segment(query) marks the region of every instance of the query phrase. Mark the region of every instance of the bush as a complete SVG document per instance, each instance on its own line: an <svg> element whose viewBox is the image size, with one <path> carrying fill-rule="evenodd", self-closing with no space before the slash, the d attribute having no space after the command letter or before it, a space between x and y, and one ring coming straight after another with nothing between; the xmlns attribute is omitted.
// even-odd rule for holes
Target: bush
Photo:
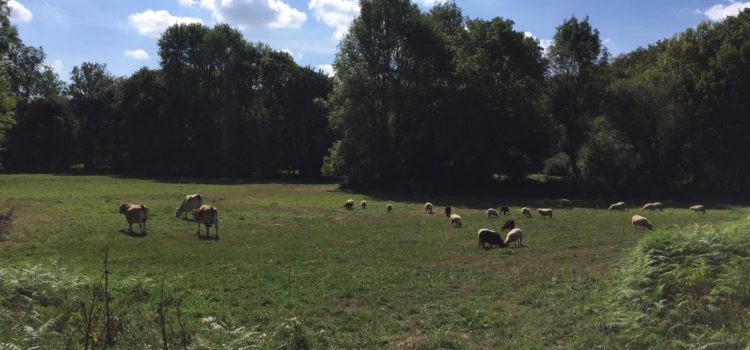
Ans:
<svg viewBox="0 0 750 350"><path fill-rule="evenodd" d="M550 176L558 176L567 177L572 175L572 167L570 157L565 153L557 153L543 162L544 164L543 174Z"/></svg>

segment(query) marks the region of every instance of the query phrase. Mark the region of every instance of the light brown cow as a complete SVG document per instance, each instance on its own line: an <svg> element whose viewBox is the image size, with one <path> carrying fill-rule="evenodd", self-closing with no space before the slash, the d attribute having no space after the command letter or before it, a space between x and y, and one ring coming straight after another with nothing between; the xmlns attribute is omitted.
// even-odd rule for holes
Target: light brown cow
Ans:
<svg viewBox="0 0 750 350"><path fill-rule="evenodd" d="M147 208L143 205L124 203L119 206L119 213L124 214L129 225L128 233L133 233L132 226L136 222L139 226L141 235L145 234L145 227L149 212Z"/></svg>
<svg viewBox="0 0 750 350"><path fill-rule="evenodd" d="M181 203L179 208L177 208L176 213L176 217L184 216L186 218L188 212L192 213L192 210L200 207L203 203L202 196L199 194L192 194L190 195L186 195Z"/></svg>
<svg viewBox="0 0 750 350"><path fill-rule="evenodd" d="M194 221L198 223L198 229L196 233L198 235L200 235L200 225L204 224L206 228L206 237L210 236L209 235L209 228L213 225L215 225L216 239L219 240L219 226L218 211L216 207L209 205L204 204L197 209L192 210Z"/></svg>

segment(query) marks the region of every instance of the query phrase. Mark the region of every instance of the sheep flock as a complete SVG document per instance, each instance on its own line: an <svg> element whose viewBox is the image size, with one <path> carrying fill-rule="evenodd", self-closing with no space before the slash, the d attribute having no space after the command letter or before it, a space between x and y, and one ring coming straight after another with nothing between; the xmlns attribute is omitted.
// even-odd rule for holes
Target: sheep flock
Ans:
<svg viewBox="0 0 750 350"><path fill-rule="evenodd" d="M183 197L181 202L175 212L176 217L186 219L188 213L192 214L192 220L198 224L196 235L206 238L210 237L209 228L215 227L215 240L219 239L219 232L218 209L214 206L203 204L205 198L199 194L188 194ZM513 246L518 247L523 246L523 240L524 232L513 219L508 219L499 229L507 232L504 239L500 233L489 228L481 228L477 233L478 246L483 247L493 247L504 248ZM149 214L149 210L145 205L125 203L119 206L118 212L124 215L128 224L128 233L133 234L132 226L137 223L141 235L146 235L146 224ZM455 210L453 206L444 206L444 212L453 228L459 229L464 226L464 220ZM635 214L631 218L631 224L634 229L653 230L655 225L645 216ZM498 218L502 215L511 215L510 208L505 205L484 210L488 219ZM641 211L664 211L665 205L661 202L651 202L643 204ZM553 218L553 208L538 208L539 219ZM612 204L608 207L608 211L627 211L626 203L621 201ZM694 212L706 214L706 207L701 204L696 204L686 208ZM520 207L521 218L528 219L533 219L530 207ZM564 198L557 201L560 208L573 209L572 201ZM342 206L349 211L354 210L355 203L354 199L347 199ZM430 202L425 202L424 209L427 214L434 214L434 205ZM393 204L387 203L384 210L391 214L394 210ZM365 210L369 204L366 200L360 200L360 209ZM205 226L205 236L201 235L201 225Z"/></svg>

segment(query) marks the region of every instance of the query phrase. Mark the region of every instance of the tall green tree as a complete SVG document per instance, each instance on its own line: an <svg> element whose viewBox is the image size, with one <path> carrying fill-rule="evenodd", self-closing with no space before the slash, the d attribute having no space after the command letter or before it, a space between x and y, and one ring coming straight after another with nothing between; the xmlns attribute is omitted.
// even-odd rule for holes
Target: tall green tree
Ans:
<svg viewBox="0 0 750 350"><path fill-rule="evenodd" d="M5 148L6 137L7 133L15 124L14 114L16 103L15 97L11 95L10 85L4 77L0 77L0 154L2 154ZM17 45L19 41L16 28L10 23L9 14L9 8L6 0L0 0L0 62L4 67L8 62L8 53L11 45ZM2 160L0 157L0 167L2 167Z"/></svg>
<svg viewBox="0 0 750 350"><path fill-rule="evenodd" d="M115 148L112 167L114 171L142 174L159 174L163 165L167 162L169 155L161 151L164 147L163 136L169 134L172 126L165 121L161 109L166 88L160 71L146 68L141 68L119 84L116 99L115 113L118 142Z"/></svg>
<svg viewBox="0 0 750 350"><path fill-rule="evenodd" d="M118 81L107 69L106 64L85 62L73 68L70 76L71 82L68 88L68 92L71 98L71 107L80 127L79 140L80 152L79 150L80 160L87 169L110 167L115 144L118 142L116 133L114 113L115 93Z"/></svg>
<svg viewBox="0 0 750 350"><path fill-rule="evenodd" d="M575 16L564 21L557 29L552 44L548 49L547 56L549 60L552 76L549 81L553 116L563 127L564 138L559 147L571 157L573 166L572 170L575 177L579 176L577 161L579 149L586 140L587 133L593 120L601 111L601 93L604 87L603 70L607 66L608 56L607 51L602 46L598 31L591 26L587 17L580 22Z"/></svg>
<svg viewBox="0 0 750 350"><path fill-rule="evenodd" d="M334 90L332 122L342 137L339 151L347 169L350 180L356 183L385 183L401 180L414 181L415 175L409 161L430 150L423 146L429 142L421 127L429 116L427 112L431 106L431 85L435 76L436 58L441 48L438 40L427 24L417 6L406 0L369 0L361 2L361 13L340 45L335 64L339 86Z"/></svg>

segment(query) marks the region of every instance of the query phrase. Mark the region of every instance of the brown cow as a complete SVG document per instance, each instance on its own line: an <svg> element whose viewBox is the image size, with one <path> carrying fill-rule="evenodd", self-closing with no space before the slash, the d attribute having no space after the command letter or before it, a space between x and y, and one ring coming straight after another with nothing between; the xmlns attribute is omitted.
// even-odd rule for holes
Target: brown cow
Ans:
<svg viewBox="0 0 750 350"><path fill-rule="evenodd" d="M200 225L203 224L206 226L206 237L210 236L209 235L209 228L213 225L215 225L216 237L217 241L219 238L219 226L218 211L216 207L209 205L204 204L198 208L192 210L194 221L198 223L198 229L196 233L198 235L200 235Z"/></svg>
<svg viewBox="0 0 750 350"><path fill-rule="evenodd" d="M145 234L145 227L149 212L147 208L142 205L138 205L134 204L124 203L119 206L119 213L124 214L129 225L128 233L133 233L132 226L136 222L139 226L141 235Z"/></svg>

